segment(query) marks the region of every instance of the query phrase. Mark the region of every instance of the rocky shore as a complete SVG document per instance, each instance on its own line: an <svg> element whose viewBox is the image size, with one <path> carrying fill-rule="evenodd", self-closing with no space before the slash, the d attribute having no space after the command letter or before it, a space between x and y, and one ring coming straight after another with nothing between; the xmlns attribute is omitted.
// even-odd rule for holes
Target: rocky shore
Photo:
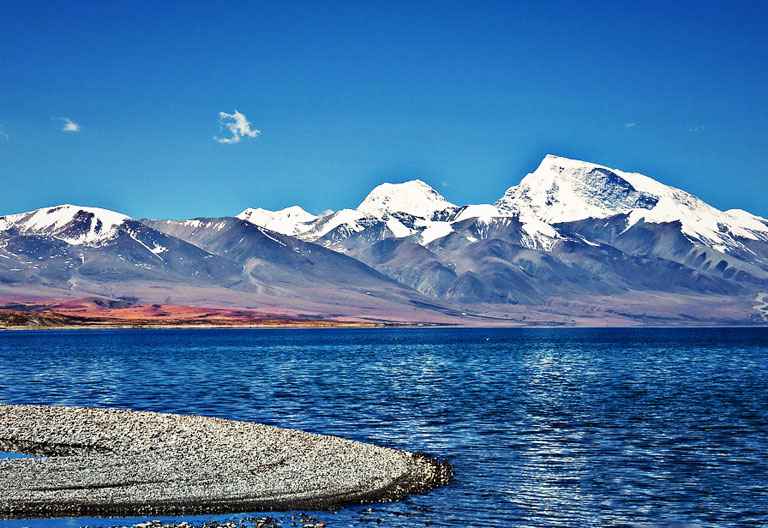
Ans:
<svg viewBox="0 0 768 528"><path fill-rule="evenodd" d="M251 423L213 418L106 409L0 405L0 450L32 454L35 458L0 460L0 518L102 515L108 516L163 515L330 508L352 503L396 500L413 493L424 492L448 482L453 472L448 464L429 457L333 437Z"/></svg>

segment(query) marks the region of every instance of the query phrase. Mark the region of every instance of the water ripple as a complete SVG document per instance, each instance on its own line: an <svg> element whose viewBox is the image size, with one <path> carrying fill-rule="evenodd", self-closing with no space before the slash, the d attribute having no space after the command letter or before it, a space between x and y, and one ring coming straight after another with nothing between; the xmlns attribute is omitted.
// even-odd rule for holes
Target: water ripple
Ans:
<svg viewBox="0 0 768 528"><path fill-rule="evenodd" d="M213 330L30 332L0 334L0 402L112 406L169 412L206 414L261 422L348 437L394 447L429 452L449 459L456 467L457 481L449 487L398 503L354 507L316 515L333 526L506 526L531 527L618 526L656 527L766 526L768 517L768 331L756 329L724 330L430 330L217 331ZM116 520L69 520L8 522L9 526L63 526L115 524Z"/></svg>

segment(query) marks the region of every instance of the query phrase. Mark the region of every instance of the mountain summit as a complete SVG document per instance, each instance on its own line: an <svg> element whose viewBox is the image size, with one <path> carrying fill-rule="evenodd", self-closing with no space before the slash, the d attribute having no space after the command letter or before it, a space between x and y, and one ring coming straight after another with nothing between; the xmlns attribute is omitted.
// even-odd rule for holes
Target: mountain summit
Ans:
<svg viewBox="0 0 768 528"><path fill-rule="evenodd" d="M426 183L420 180L413 180L401 183L382 183L371 191L356 209L343 209L316 217L296 207L274 212L261 209L246 209L237 217L277 232L294 236L335 249L342 249L348 239L362 236L368 241L391 237L400 238L420 233L434 226L433 217L437 214L449 215L458 208Z"/></svg>
<svg viewBox="0 0 768 528"><path fill-rule="evenodd" d="M53 237L73 245L88 244L97 244L113 238L117 232L117 228L130 218L123 214L100 208L79 206L67 204L44 208L26 212L0 217L0 231L17 230L21 233Z"/></svg>
<svg viewBox="0 0 768 528"><path fill-rule="evenodd" d="M258 208L250 208L246 209L236 216L237 218L242 219L254 224L282 234L294 236L299 235L310 228L310 223L319 217L309 213L299 206L292 206L280 210L274 211Z"/></svg>
<svg viewBox="0 0 768 528"><path fill-rule="evenodd" d="M403 213L420 218L431 219L435 212L457 207L430 186L421 180L417 179L397 184L387 183L380 184L371 191L356 210L374 217L383 218L395 213Z"/></svg>
<svg viewBox="0 0 768 528"><path fill-rule="evenodd" d="M523 218L535 218L551 225L584 220L590 218L602 219L626 214L626 228L641 222L659 224L679 223L682 231L685 235L721 251L744 248L739 239L757 240L768 239L768 225L765 220L741 211L720 211L687 192L661 183L645 175L614 169L594 163L547 155L535 171L525 176L519 184L508 189L496 205L502 213L519 215Z"/></svg>

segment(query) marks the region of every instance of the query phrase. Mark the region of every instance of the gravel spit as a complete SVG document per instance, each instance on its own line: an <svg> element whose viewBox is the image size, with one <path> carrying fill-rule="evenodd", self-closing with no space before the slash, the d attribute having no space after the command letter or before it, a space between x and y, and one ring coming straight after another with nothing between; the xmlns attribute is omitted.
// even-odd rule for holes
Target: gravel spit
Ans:
<svg viewBox="0 0 768 528"><path fill-rule="evenodd" d="M14 451L37 456L33 458L0 459L0 517L11 518L101 515L105 516L170 515L304 509L326 509L353 503L396 500L413 493L422 493L448 482L453 477L450 465L425 456L338 438L246 422L213 418L111 409L0 405L0 451Z"/></svg>

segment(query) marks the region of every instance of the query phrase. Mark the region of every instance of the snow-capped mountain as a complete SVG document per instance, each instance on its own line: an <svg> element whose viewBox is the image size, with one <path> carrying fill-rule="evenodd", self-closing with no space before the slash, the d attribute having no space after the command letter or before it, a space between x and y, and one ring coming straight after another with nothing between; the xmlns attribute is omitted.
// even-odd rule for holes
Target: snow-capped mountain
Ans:
<svg viewBox="0 0 768 528"><path fill-rule="evenodd" d="M509 188L495 204L473 204L457 206L421 180L381 184L374 188L355 209L345 209L320 216L311 215L297 206L274 212L250 208L238 216L257 225L351 254L363 246L388 238L411 238L420 245L427 246L456 231L457 224L472 221L476 234L495 233L497 227L510 225L506 218L515 218L521 228L515 230L521 247L551 252L558 243L571 239L594 243L605 243L605 237L590 238L590 233L574 230L574 223L594 219L614 219L623 223L619 235L638 225L678 225L681 237L720 253L738 256L755 252L755 245L768 244L768 220L741 210L721 211L687 192L664 184L642 174L619 170L595 163L547 155L535 170L524 177L519 184Z"/></svg>
<svg viewBox="0 0 768 528"><path fill-rule="evenodd" d="M661 183L645 175L610 168L603 165L551 155L547 155L536 169L524 177L519 184L509 188L495 204L474 204L457 206L421 180L382 184L374 188L355 209L345 209L320 216L311 215L297 206L278 211L251 209L242 212L238 217L277 232L294 236L345 252L353 251L359 243L368 244L387 238L411 237L419 244L426 246L454 232L455 224L471 220L478 225L477 233L495 232L494 224L509 225L503 218L514 217L520 222L519 244L526 248L548 251L569 237L584 239L584 234L561 229L560 225L591 219L605 219L623 215L625 230L639 223L664 225L678 222L682 236L719 252L739 254L753 250L750 244L768 242L768 221L742 210L720 211L687 192Z"/></svg>
<svg viewBox="0 0 768 528"><path fill-rule="evenodd" d="M382 184L373 189L355 211L354 223L348 224L350 236L362 236L365 230L372 227L377 227L376 220L385 224L378 239L412 237L416 243L426 246L454 232L454 226L461 222L472 221L480 225L479 232L491 232L495 223L505 224L504 218L515 214L503 210L492 204L474 204L458 206L449 201L432 187L420 180L413 180L398 184ZM555 229L536 218L530 218L524 226L520 242L527 247L542 249L549 249L560 237ZM337 239L330 247L347 249L348 243L340 244ZM372 237L363 237L368 241Z"/></svg>
<svg viewBox="0 0 768 528"><path fill-rule="evenodd" d="M425 233L420 238L424 244L449 231L445 219L453 215L458 208L430 186L420 180L413 180L400 183L384 183L374 188L359 205L356 209L345 209L330 212L318 217L310 214L297 207L290 208L275 212L262 209L246 209L238 217L265 228L338 249L343 249L343 242L365 232L365 239L369 242L390 237L399 238Z"/></svg>
<svg viewBox="0 0 768 528"><path fill-rule="evenodd" d="M605 294L648 289L690 291L709 294L729 294L768 286L768 221L743 211L721 211L686 192L663 184L649 177L597 164L547 155L536 169L507 191L495 204L455 205L421 181L380 185L355 209L349 209L317 220L315 241L359 259L427 295L466 302L543 302L553 296L566 297L599 292Z"/></svg>
<svg viewBox="0 0 768 528"><path fill-rule="evenodd" d="M115 237L119 227L130 218L126 215L105 209L64 204L56 206L0 217L0 231L7 231L15 229L24 234L32 234L56 238L73 245L94 245L102 243Z"/></svg>
<svg viewBox="0 0 768 528"><path fill-rule="evenodd" d="M608 304L623 317L655 324L670 322L761 324L768 319L755 305L768 291L768 220L741 210L721 211L690 194L643 175L588 162L547 155L537 167L493 204L456 205L421 180L376 186L355 208L314 215L295 205L279 211L247 209L237 217L184 220L139 220L100 208L63 205L0 217L0 292L52 288L57 292L117 292L121 295L184 296L207 299L211 295L250 307L264 300L298 299L307 310L338 314L353 300L360 309L382 302L396 312L417 308L462 314L479 306L493 306L492 313L524 313L519 306L558 303L557 314L593 313ZM666 309L662 319L648 313Z"/></svg>
<svg viewBox="0 0 768 528"><path fill-rule="evenodd" d="M503 214L518 215L524 223L540 222L535 229L592 218L601 219L626 214L626 230L641 221L652 224L662 224L679 222L681 231L687 236L721 252L744 249L743 240L768 240L768 221L743 211L720 211L687 192L661 183L645 175L613 169L602 165L555 156L547 155L535 171L525 176L519 184L508 189L496 205Z"/></svg>
<svg viewBox="0 0 768 528"><path fill-rule="evenodd" d="M385 218L397 213L403 213L416 217L427 219L431 219L436 212L457 207L427 184L417 179L397 184L386 183L376 186L359 205L356 210L368 215L379 218Z"/></svg>
<svg viewBox="0 0 768 528"><path fill-rule="evenodd" d="M274 211L258 208L250 208L246 209L236 216L237 218L245 220L251 223L268 229L275 232L292 236L297 236L306 231L312 227L312 222L318 219L318 216L311 214L299 206L292 206L280 210Z"/></svg>
<svg viewBox="0 0 768 528"><path fill-rule="evenodd" d="M395 238L413 237L416 242L425 246L452 233L455 224L469 220L487 226L500 222L504 223L503 218L516 214L491 204L474 204L458 206L449 201L437 191L421 180L414 180L396 184L385 183L375 187L354 211L365 218L378 219L386 223L388 235ZM560 237L555 228L532 216L524 224L521 243L527 247L542 249L549 249ZM355 232L361 233L359 217ZM480 232L489 231L480 227Z"/></svg>
<svg viewBox="0 0 768 528"><path fill-rule="evenodd" d="M195 283L208 286L226 281L233 282L240 274L240 267L204 251L193 245L166 235L128 216L100 208L75 206L70 204L0 217L0 287L6 284L19 285L23 288L50 288L58 292L102 293L111 291L115 285L154 282L166 285ZM130 295L134 287L126 287Z"/></svg>

